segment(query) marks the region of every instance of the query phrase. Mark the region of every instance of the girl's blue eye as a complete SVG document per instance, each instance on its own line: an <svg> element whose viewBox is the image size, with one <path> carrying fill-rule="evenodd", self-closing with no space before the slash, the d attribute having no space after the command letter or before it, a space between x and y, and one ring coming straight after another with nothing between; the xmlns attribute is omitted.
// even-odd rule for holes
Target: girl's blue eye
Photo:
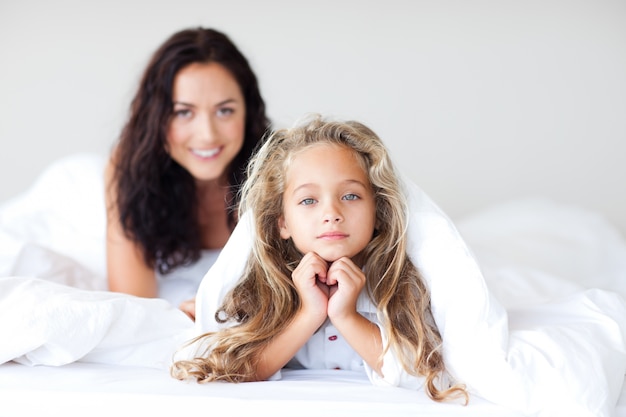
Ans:
<svg viewBox="0 0 626 417"><path fill-rule="evenodd" d="M315 199L311 198L308 198L301 200L299 204L304 205L310 205L315 203Z"/></svg>
<svg viewBox="0 0 626 417"><path fill-rule="evenodd" d="M345 200L355 200L359 199L359 196L355 194L347 194L343 196L344 201Z"/></svg>

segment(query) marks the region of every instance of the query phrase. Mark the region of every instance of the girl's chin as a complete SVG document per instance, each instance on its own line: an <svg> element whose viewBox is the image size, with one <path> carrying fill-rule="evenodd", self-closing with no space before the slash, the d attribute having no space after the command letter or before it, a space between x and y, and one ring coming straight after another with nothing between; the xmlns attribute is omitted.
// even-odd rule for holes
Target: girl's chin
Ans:
<svg viewBox="0 0 626 417"><path fill-rule="evenodd" d="M323 259L330 264L331 264L337 260L343 258L348 258L354 261L355 259L353 254L337 253L333 253L331 254L319 254L322 259Z"/></svg>
<svg viewBox="0 0 626 417"><path fill-rule="evenodd" d="M326 250L328 251L313 251L327 263L331 264L337 260L343 258L348 258L352 260L355 264L361 266L362 257L360 253L356 254L349 252ZM302 256L309 251L304 251L297 249Z"/></svg>

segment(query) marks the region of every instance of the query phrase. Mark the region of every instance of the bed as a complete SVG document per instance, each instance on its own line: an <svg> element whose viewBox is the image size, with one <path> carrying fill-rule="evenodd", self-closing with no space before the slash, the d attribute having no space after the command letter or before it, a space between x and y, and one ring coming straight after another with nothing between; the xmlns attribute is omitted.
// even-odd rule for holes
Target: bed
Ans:
<svg viewBox="0 0 626 417"><path fill-rule="evenodd" d="M104 277L104 208L102 182L103 157L83 153L60 160L47 169L30 189L0 206L0 416L57 415L61 416L129 414L132 409L147 415L177 414L229 409L235 415L351 415L516 416L626 416L624 377L626 370L626 244L620 232L596 212L547 200L521 200L495 205L452 223L420 189L407 181L412 208L410 254L423 271L432 291L434 314L444 338L444 355L454 375L468 384L471 396L469 405L433 403L422 391L371 385L365 374L333 370L283 370L281 380L244 384L180 382L170 377L167 368L176 350L202 328L202 320L195 324L165 300L140 298L107 292ZM217 276L233 281L239 272L250 238L244 217L217 261L202 280L198 301L200 316L208 298L220 296L213 288Z"/></svg>

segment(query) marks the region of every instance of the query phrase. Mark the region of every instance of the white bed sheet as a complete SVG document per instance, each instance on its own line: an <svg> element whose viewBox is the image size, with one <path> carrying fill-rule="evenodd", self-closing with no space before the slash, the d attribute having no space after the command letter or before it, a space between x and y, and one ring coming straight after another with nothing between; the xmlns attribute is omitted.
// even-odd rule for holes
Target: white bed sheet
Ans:
<svg viewBox="0 0 626 417"><path fill-rule="evenodd" d="M0 396L0 417L39 414L68 416L128 414L128 407L138 405L143 412L158 415L214 409L218 405L258 415L388 415L415 415L419 413L444 416L477 415L517 416L521 415L473 395L469 407L433 403L420 392L371 386L364 375L333 371L288 371L281 381L234 385L224 384L201 385L182 383L169 378L164 358L193 329L185 315L163 301L138 299L94 290L103 290L104 241L101 158L83 154L55 164L28 192L0 208L0 364ZM517 361L528 357L540 372L554 380L534 380L531 368L525 383L540 386L549 398L552 387L568 398L567 373L570 364L575 364L571 382L577 391L585 394L584 366L589 366L589 381L606 383L607 390L589 387L589 393L609 396L600 402L612 406L621 391L617 408L601 415L626 416L626 396L623 385L624 322L623 298L626 293L626 246L623 237L599 216L577 208L544 201L523 201L495 207L459 222L457 226L479 261L486 284L508 311L509 328L516 331L507 342L529 351L513 354ZM542 352L551 349L550 343L556 343L554 352L567 352L571 343L572 352L560 362L537 364ZM605 338L610 347L604 352L595 335ZM11 362L12 358L26 364L63 365L31 367ZM582 291L589 288L602 288L609 291ZM598 416L581 410L581 416ZM555 328L563 333L549 333Z"/></svg>
<svg viewBox="0 0 626 417"><path fill-rule="evenodd" d="M139 410L141 415L159 416L172 415L192 415L203 412L213 416L213 410L229 410L229 415L282 416L393 416L398 417L424 415L440 417L523 417L522 414L488 402L474 395L468 406L434 403L421 392L402 389L371 386L365 375L348 371L294 370L286 371L281 381L237 384L219 383L206 384L184 383L173 379L165 372L159 369L75 362L61 367L40 366L32 367L14 363L0 365L0 417L31 417L37 415L54 417L111 416L129 416L131 410ZM626 385L623 385L622 392L613 417L626 417Z"/></svg>
<svg viewBox="0 0 626 417"><path fill-rule="evenodd" d="M475 416L519 417L519 414L474 396L467 407L457 404L436 404L422 392L397 388L372 386L364 374L348 371L320 370L286 370L281 381L236 384L224 383L199 384L176 381L165 372L157 369L81 363L75 363L59 367L38 366L32 367L10 363L0 366L0 416L14 417L40 415L77 416L81 415L100 416L129 415L129 410L135 408L143 415L189 415L206 412L213 416L212 410L228 410L228 415L281 416L404 416L427 415L446 417Z"/></svg>

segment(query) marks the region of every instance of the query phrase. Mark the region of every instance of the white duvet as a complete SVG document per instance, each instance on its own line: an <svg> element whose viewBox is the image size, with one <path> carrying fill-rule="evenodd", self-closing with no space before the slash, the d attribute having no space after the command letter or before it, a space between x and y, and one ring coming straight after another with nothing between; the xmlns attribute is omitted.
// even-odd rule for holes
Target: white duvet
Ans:
<svg viewBox="0 0 626 417"><path fill-rule="evenodd" d="M611 416L626 372L626 308L624 302L626 275L626 245L615 229L595 213L546 201L524 201L496 207L460 221L457 225L464 239L442 212L416 187L409 184L412 209L410 228L412 258L423 272L431 288L434 314L444 338L444 354L452 373L480 397L532 415ZM14 361L33 365L40 364L61 365L78 361L166 368L178 346L207 324L201 318L195 327L186 316L163 300L143 299L104 291L104 217L102 179L103 158L91 155L80 155L60 161L45 172L32 189L0 206L0 363ZM248 239L247 222L241 222L219 259L203 281L198 300L201 317L232 284L243 266Z"/></svg>

